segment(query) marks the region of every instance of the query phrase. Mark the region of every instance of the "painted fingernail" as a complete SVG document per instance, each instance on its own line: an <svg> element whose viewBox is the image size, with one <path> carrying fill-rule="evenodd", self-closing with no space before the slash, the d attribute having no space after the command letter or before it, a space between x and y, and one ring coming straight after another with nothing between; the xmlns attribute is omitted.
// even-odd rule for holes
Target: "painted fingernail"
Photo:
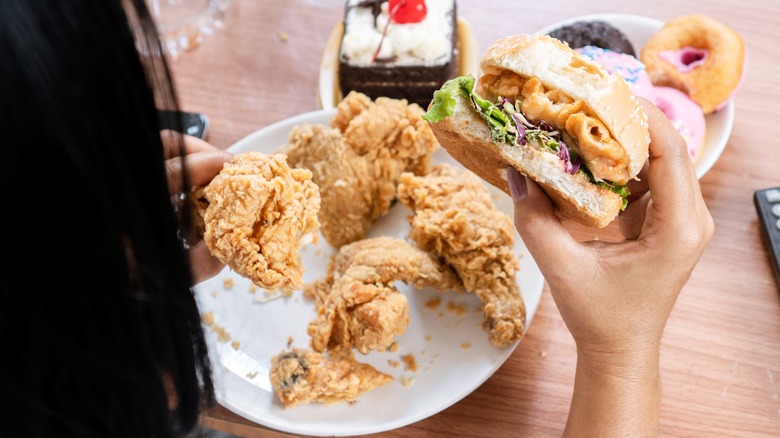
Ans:
<svg viewBox="0 0 780 438"><path fill-rule="evenodd" d="M526 197L527 193L527 185L524 176L517 171L514 167L510 166L507 168L508 183L511 195L514 201L521 201Z"/></svg>

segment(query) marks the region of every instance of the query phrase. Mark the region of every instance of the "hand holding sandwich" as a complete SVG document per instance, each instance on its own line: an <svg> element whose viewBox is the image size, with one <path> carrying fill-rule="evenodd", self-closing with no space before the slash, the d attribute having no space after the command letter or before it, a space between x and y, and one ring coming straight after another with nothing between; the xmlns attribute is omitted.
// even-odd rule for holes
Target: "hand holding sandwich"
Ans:
<svg viewBox="0 0 780 438"><path fill-rule="evenodd" d="M537 184L513 169L509 169L509 185L515 204L515 223L520 235L542 271L561 314L577 344L578 360L574 394L566 432L587 436L657 436L660 411L659 344L667 319L677 298L714 231L714 223L703 200L693 165L687 154L685 142L665 116L653 105L643 100L642 104L648 116L651 140L649 166L642 178L648 187L633 190L636 197L619 218L621 230L627 240L616 244L602 241L576 242L554 212L553 204Z"/></svg>

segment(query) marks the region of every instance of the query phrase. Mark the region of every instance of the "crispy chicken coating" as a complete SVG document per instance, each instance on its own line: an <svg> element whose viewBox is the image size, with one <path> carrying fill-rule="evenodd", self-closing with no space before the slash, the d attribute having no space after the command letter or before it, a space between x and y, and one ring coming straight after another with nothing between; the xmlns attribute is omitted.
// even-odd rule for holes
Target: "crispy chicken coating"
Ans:
<svg viewBox="0 0 780 438"><path fill-rule="evenodd" d="M288 166L285 156L280 154L268 155L259 152L251 151L235 155L223 168L221 172L202 190L202 197L198 207L202 213L205 226L204 239L212 254L239 274L249 279L257 285L266 289L282 289L288 291L301 287L303 270L298 252L303 239L309 236L316 241L319 224L317 217L320 206L320 195L317 187L311 180L311 172L305 169L293 169Z"/></svg>
<svg viewBox="0 0 780 438"><path fill-rule="evenodd" d="M467 291L476 293L483 304L483 328L487 331L491 344L498 347L509 345L523 336L525 323L525 305L515 278L519 263L514 253L514 226L510 217L496 209L483 182L471 172L446 164L441 164L434 167L428 175L420 177L410 173L403 174L398 190L399 200L414 212L409 218L412 228L410 236L423 249L438 255L454 268L461 279Z"/></svg>
<svg viewBox="0 0 780 438"><path fill-rule="evenodd" d="M343 401L352 402L360 395L375 388L388 384L394 380L391 376L377 370L370 365L357 362L352 352L345 350L332 353L330 357L309 350L294 349L288 352L282 351L271 359L270 379L276 394L286 408L309 403L323 403L330 404Z"/></svg>
<svg viewBox="0 0 780 438"><path fill-rule="evenodd" d="M355 153L344 141L340 130L322 125L303 124L293 127L288 138L288 144L282 151L287 154L290 165L310 170L313 175L312 180L318 185L322 201L322 206L318 215L321 226L320 230L328 243L337 248L343 245L360 239L365 236L373 223L384 213L374 201L379 195L377 185L369 162Z"/></svg>
<svg viewBox="0 0 780 438"><path fill-rule="evenodd" d="M319 186L323 199L323 208L320 213L323 237L335 248L364 238L372 225L389 210L396 197L396 189L401 173L408 171L423 175L429 168L431 154L440 147L428 124L421 118L423 111L417 104L409 104L404 100L381 98L372 101L362 93L351 92L339 103L337 113L332 120L332 127L304 125L295 127L290 134L287 145L279 151L288 156L288 162L293 166L312 170L314 182Z"/></svg>
<svg viewBox="0 0 780 438"><path fill-rule="evenodd" d="M390 237L378 237L355 242L344 246L336 256L330 272L326 278L304 288L304 293L315 300L318 309L316 318L309 324L308 330L313 350L321 352L327 349L354 348L365 354L372 350L382 351L389 347L397 336L404 333L410 321L407 298L392 285L396 281L403 281L418 288L431 287L444 290L464 290L460 280L451 269L428 254L404 241Z"/></svg>

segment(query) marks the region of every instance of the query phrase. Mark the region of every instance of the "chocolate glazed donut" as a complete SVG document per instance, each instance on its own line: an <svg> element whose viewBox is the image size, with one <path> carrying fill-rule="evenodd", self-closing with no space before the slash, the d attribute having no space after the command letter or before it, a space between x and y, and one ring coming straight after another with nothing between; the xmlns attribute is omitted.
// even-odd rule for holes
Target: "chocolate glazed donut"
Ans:
<svg viewBox="0 0 780 438"><path fill-rule="evenodd" d="M550 36L565 42L572 48L581 48L587 46L593 46L609 50L620 53L636 56L634 48L624 33L608 23L601 21L584 21L561 27L549 33Z"/></svg>

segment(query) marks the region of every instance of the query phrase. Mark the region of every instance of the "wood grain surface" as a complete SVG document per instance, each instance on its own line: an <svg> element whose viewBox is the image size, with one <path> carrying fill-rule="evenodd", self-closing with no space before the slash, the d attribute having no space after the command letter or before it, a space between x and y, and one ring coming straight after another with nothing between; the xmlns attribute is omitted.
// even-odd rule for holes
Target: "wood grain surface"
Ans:
<svg viewBox="0 0 780 438"><path fill-rule="evenodd" d="M637 14L664 21L688 13L707 14L732 26L744 37L749 48L749 66L745 82L735 98L736 118L731 137L720 159L701 180L702 192L716 223L716 232L673 311L663 340L661 364L664 392L661 424L663 437L780 437L780 294L774 279L752 200L755 190L780 185L780 146L772 133L780 122L780 51L777 32L780 28L780 2L774 0L622 1L591 0L587 2L549 0L544 2L464 0L458 2L458 14L469 22L481 50L502 36L535 30L562 19L585 14L611 12ZM334 26L343 18L344 0L235 0L224 27L172 63L183 110L206 112L212 121L208 141L223 149L254 131L285 118L317 109L317 88L322 51ZM441 436L476 437L536 437L561 436L567 416L576 361L575 346L546 287L541 302L527 335L507 362L485 383L466 398L438 414L408 426L372 436L393 438ZM201 419L204 426L244 436L289 436L263 428L219 406L207 410ZM614 228L597 232L572 226L572 232L582 239L614 237Z"/></svg>

